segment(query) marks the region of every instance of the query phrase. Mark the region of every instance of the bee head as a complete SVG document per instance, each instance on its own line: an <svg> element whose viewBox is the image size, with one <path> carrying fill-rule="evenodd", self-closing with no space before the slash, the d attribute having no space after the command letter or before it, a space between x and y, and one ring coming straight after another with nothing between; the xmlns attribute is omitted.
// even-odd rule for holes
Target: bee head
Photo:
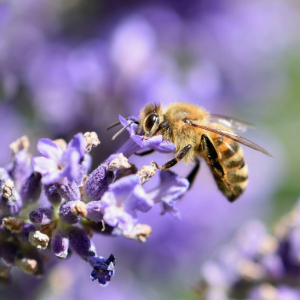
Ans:
<svg viewBox="0 0 300 300"><path fill-rule="evenodd" d="M147 136L151 136L156 130L158 128L159 122L159 117L156 111L154 111L154 112L148 115L145 119L143 123L143 125L144 131Z"/></svg>
<svg viewBox="0 0 300 300"><path fill-rule="evenodd" d="M140 119L140 124L141 128L140 128L146 136L150 136L154 135L157 130L159 126L159 113L161 113L161 106L159 105L148 104L141 110Z"/></svg>

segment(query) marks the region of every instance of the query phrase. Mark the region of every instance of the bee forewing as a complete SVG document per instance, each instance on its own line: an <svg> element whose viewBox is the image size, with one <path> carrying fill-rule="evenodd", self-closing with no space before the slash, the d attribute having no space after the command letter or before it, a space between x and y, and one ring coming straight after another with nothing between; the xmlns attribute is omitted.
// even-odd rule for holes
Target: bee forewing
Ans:
<svg viewBox="0 0 300 300"><path fill-rule="evenodd" d="M220 115L210 115L209 119L212 123L213 122L219 123L233 129L234 130L236 130L244 132L248 129L250 128L254 128L254 125L245 121L238 119L224 116Z"/></svg>
<svg viewBox="0 0 300 300"><path fill-rule="evenodd" d="M191 125L208 131L213 132L238 142L246 146L263 153L271 157L273 157L273 155L271 154L266 150L262 147L255 143L241 136L235 134L231 132L226 131L221 129L215 128L213 128L206 126L201 125L191 122Z"/></svg>

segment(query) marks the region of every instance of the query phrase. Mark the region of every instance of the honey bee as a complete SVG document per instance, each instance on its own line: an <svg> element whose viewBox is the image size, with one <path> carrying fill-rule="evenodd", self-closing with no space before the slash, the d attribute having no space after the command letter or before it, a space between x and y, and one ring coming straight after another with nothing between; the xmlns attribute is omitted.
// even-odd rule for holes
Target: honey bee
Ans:
<svg viewBox="0 0 300 300"><path fill-rule="evenodd" d="M251 125L240 120L216 115L211 115L204 109L196 105L185 103L174 103L163 109L161 105L148 104L141 110L138 123L138 134L144 135L150 137L157 135L162 135L164 140L170 141L175 144L176 150L175 158L164 164L160 169L167 170L174 166L179 161L184 159L186 163L193 161L197 163L187 178L192 184L200 167L200 161L197 157L202 157L208 165L211 171L219 189L227 198L231 203L235 200L243 193L247 186L248 182L248 167L244 160L243 151L239 143L272 157L272 155L262 147L251 141L234 133L232 129L238 129L244 131Z"/></svg>

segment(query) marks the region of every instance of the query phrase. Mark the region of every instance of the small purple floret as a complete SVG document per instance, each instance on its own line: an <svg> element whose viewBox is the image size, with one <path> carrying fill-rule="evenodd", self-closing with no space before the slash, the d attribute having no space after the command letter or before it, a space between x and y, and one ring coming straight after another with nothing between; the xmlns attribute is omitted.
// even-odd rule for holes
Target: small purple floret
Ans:
<svg viewBox="0 0 300 300"><path fill-rule="evenodd" d="M136 211L146 212L150 210L153 205L153 201L149 198L140 184L139 179L136 175L131 175L122 178L109 186L109 191L104 194L101 200L104 210L104 214L103 218L105 222L112 226L118 226L122 229L128 231L132 230L137 221L137 215Z"/></svg>
<svg viewBox="0 0 300 300"><path fill-rule="evenodd" d="M185 178L178 175L171 171L163 171L163 169L160 173L160 182L157 188L148 193L151 198L152 198L155 203L161 202L163 206L162 214L168 212L175 217L180 218L180 213L175 205L180 198L188 191L189 185L189 181Z"/></svg>
<svg viewBox="0 0 300 300"><path fill-rule="evenodd" d="M40 173L42 176L42 183L47 185L52 183L59 182L66 177L70 181L76 180L80 173L81 169L80 164L83 157L85 153L85 140L83 134L79 133L75 135L68 145L64 151L59 145L49 139L40 139L37 145L37 149L42 156L33 158L32 161L34 171Z"/></svg>
<svg viewBox="0 0 300 300"><path fill-rule="evenodd" d="M106 258L100 257L91 257L89 258L89 262L92 266L94 268L92 272L90 278L91 276L92 281L97 280L98 280L99 284L103 286L106 286L110 281L112 276L114 276L115 270L115 264L116 262L115 257L112 253L107 260Z"/></svg>

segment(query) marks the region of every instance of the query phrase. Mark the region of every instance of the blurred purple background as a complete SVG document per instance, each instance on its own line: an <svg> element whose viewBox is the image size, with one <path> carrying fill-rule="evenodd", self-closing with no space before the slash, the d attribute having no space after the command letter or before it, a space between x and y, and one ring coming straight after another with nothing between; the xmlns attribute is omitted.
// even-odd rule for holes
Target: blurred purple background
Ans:
<svg viewBox="0 0 300 300"><path fill-rule="evenodd" d="M184 101L205 107L210 112L236 117L257 124L258 130L244 134L270 151L276 158L272 159L250 149L244 149L246 160L249 166L249 185L244 195L234 204L230 204L219 192L206 165L202 162L201 171L193 188L178 205L183 220L179 221L168 215L160 216L158 207L140 217L140 222L150 224L153 230L151 238L144 244L123 239L95 235L93 239L100 254L106 256L113 252L117 257L116 276L106 289L89 280L90 267L75 256L64 262L50 264L47 277L38 281L16 271L13 289L0 292L1 299L96 299L101 298L118 299L192 299L190 294L199 274L201 264L215 252L241 224L252 217L267 219L271 216L272 200L290 174L287 162L295 153L288 154L288 143L282 141L276 130L277 113L288 114L288 104L278 101L279 94L288 103L284 95L290 84L289 62L299 44L299 6L291 1L268 0L262 1L206 0L190 1L126 1L40 0L4 1L0 2L0 117L2 121L0 159L1 165L7 164L10 154L8 144L26 133L30 137L32 154L36 154L36 142L41 137L70 139L76 132L96 131L102 144L92 152L95 167L123 144L127 137L127 132L112 143L110 139L116 129L107 132L106 127L118 120L119 113L124 116L138 115L141 108L148 102L160 102L165 106L176 101ZM147 157L134 157L130 160L140 167L154 160L161 165L172 156L155 154ZM191 168L181 163L174 170L185 176ZM144 187L155 186L155 178ZM294 101L292 92L288 97Z"/></svg>

